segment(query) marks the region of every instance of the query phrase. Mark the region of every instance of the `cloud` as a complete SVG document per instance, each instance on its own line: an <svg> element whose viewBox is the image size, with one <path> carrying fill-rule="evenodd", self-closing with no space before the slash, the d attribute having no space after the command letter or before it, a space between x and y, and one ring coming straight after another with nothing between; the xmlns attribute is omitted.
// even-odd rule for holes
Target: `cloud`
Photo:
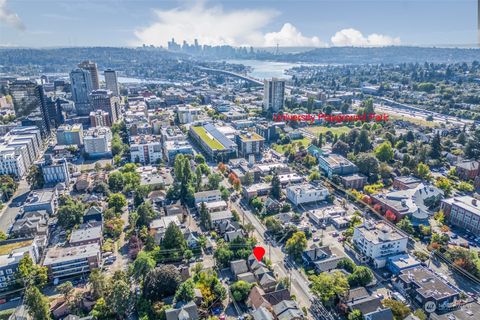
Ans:
<svg viewBox="0 0 480 320"><path fill-rule="evenodd" d="M265 40L264 43L265 46L276 46L278 42L278 44L282 46L312 47L325 46L319 38L315 36L310 38L302 35L302 34L296 27L289 23L285 23L279 32L270 32L265 34L264 37Z"/></svg>
<svg viewBox="0 0 480 320"><path fill-rule="evenodd" d="M197 38L200 44L210 45L253 46L259 47L268 46L274 46L278 43L282 46L318 46L322 44L318 37L307 38L290 23L285 23L280 31L266 33L262 31L278 14L276 10L258 9L241 9L226 12L221 6L207 6L204 1L198 1L192 5L166 10L155 10L156 21L149 26L135 30L136 40L129 44L138 45L144 44L160 46L166 46L168 41L173 38L180 43L184 40L191 44Z"/></svg>
<svg viewBox="0 0 480 320"><path fill-rule="evenodd" d="M17 14L11 11L7 8L7 0L0 0L0 23L3 23L12 27L18 30L25 30L25 26Z"/></svg>
<svg viewBox="0 0 480 320"><path fill-rule="evenodd" d="M331 41L334 46L371 46L376 47L396 45L400 45L401 43L400 38L395 38L385 35L375 33L371 34L366 37L359 31L353 28L349 28L338 31L335 35L331 37Z"/></svg>

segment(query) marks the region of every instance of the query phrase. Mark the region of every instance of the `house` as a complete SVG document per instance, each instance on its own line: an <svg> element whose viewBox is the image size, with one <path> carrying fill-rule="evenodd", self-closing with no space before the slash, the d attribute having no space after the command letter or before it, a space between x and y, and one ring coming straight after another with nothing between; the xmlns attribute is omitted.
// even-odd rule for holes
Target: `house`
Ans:
<svg viewBox="0 0 480 320"><path fill-rule="evenodd" d="M332 250L327 246L317 247L315 244L311 249L305 250L302 255L303 262L305 266L312 267L319 273L332 270L337 268L338 262L346 258L340 251L336 250L336 253L332 253Z"/></svg>
<svg viewBox="0 0 480 320"><path fill-rule="evenodd" d="M303 313L300 309L297 304L294 300L285 300L273 306L273 312L278 320L298 320L305 319L305 317Z"/></svg>
<svg viewBox="0 0 480 320"><path fill-rule="evenodd" d="M224 211L218 211L210 213L212 224L217 227L220 223L225 222L232 219L233 217L232 213L230 210L226 210Z"/></svg>
<svg viewBox="0 0 480 320"><path fill-rule="evenodd" d="M190 228L186 228L186 229L183 235L184 235L184 240L185 238L188 247L191 248L196 248L198 245L199 239L196 233L191 231Z"/></svg>
<svg viewBox="0 0 480 320"><path fill-rule="evenodd" d="M224 235L224 240L228 242L230 242L238 238L242 238L246 236L245 235L242 229L236 229L238 230L224 232L226 233Z"/></svg>
<svg viewBox="0 0 480 320"><path fill-rule="evenodd" d="M420 266L402 271L396 280L394 285L403 295L408 295L417 301L420 305L425 306L427 305L434 310L448 310L457 306L458 301L460 298L460 292L432 271L426 268Z"/></svg>
<svg viewBox="0 0 480 320"><path fill-rule="evenodd" d="M169 320L196 320L200 319L198 312L198 309L196 304L193 301L173 309L169 309L165 311L166 319Z"/></svg>
<svg viewBox="0 0 480 320"><path fill-rule="evenodd" d="M248 200L249 200L257 196L261 196L269 194L272 188L271 183L258 183L248 186L243 186L242 189L244 197Z"/></svg>
<svg viewBox="0 0 480 320"><path fill-rule="evenodd" d="M77 177L75 184L75 189L79 192L83 192L90 188L92 183L92 180L89 174L88 173L84 173Z"/></svg>
<svg viewBox="0 0 480 320"><path fill-rule="evenodd" d="M255 310L251 313L253 320L274 320L274 316L272 314L268 309L262 306L261 307Z"/></svg>
<svg viewBox="0 0 480 320"><path fill-rule="evenodd" d="M400 190L414 189L415 188L422 182L421 180L415 177L411 176L401 176L399 177L395 177L393 181L393 188Z"/></svg>
<svg viewBox="0 0 480 320"><path fill-rule="evenodd" d="M97 206L92 206L85 210L83 217L83 223L94 221L101 222L103 221L103 216L102 209Z"/></svg>
<svg viewBox="0 0 480 320"><path fill-rule="evenodd" d="M197 204L197 209L200 210L203 203L205 205L206 209L209 213L219 212L222 211L226 211L228 207L228 204L223 200L219 200L221 201L206 202L202 202Z"/></svg>
<svg viewBox="0 0 480 320"><path fill-rule="evenodd" d="M230 268L235 278L237 278L239 274L242 274L248 272L248 268L246 260L241 259L241 260L230 261Z"/></svg>
<svg viewBox="0 0 480 320"><path fill-rule="evenodd" d="M367 290L363 287L353 289L349 290L345 298L346 303L349 311L360 310L362 314L366 314L377 310L382 307L381 303L382 297L375 295L370 295Z"/></svg>
<svg viewBox="0 0 480 320"><path fill-rule="evenodd" d="M44 209L39 211L34 211L26 212L21 219L16 220L13 225L10 232L10 236L16 238L30 238L39 235L43 236L47 236L48 232L48 227L47 223L48 219L48 214Z"/></svg>
<svg viewBox="0 0 480 320"><path fill-rule="evenodd" d="M458 177L463 180L473 180L479 175L480 171L480 163L477 161L464 161L456 164L455 169L456 167L456 172Z"/></svg>
<svg viewBox="0 0 480 320"><path fill-rule="evenodd" d="M364 319L367 320L394 320L393 314L391 309L387 308L383 309L380 308L376 310L365 314L363 314ZM407 318L403 319L406 320L406 319Z"/></svg>
<svg viewBox="0 0 480 320"><path fill-rule="evenodd" d="M281 207L281 203L277 200L270 197L268 197L265 202L264 206L267 213L270 212L279 212L279 211Z"/></svg>
<svg viewBox="0 0 480 320"><path fill-rule="evenodd" d="M173 223L179 227L180 227L181 224L178 216L176 215L172 215L174 216L167 216L152 220L150 223L149 227L150 233L154 235L155 241L155 243L160 243L163 238L166 231L166 230L171 223Z"/></svg>
<svg viewBox="0 0 480 320"><path fill-rule="evenodd" d="M253 273L251 272L246 272L241 274L240 273L237 277L237 280L240 281L244 281L251 284L256 284L256 279Z"/></svg>
<svg viewBox="0 0 480 320"><path fill-rule="evenodd" d="M366 221L364 224L355 227L352 241L360 255L360 259L364 262L370 262L377 268L381 268L385 266L388 256L393 256L407 251L408 236L395 229L383 222Z"/></svg>

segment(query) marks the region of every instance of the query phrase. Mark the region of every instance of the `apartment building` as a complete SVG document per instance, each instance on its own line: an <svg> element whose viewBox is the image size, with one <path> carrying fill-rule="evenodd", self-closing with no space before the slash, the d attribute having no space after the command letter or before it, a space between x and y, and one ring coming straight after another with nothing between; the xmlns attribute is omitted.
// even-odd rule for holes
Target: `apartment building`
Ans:
<svg viewBox="0 0 480 320"><path fill-rule="evenodd" d="M287 187L286 192L287 190L287 198L296 206L317 201L322 201L326 199L329 194L328 189L322 186L321 187L306 183L304 184L295 185Z"/></svg>
<svg viewBox="0 0 480 320"><path fill-rule="evenodd" d="M455 197L442 200L441 204L441 208L444 212L445 216L450 223L455 226L463 229L476 235L476 236L480 236L480 201L470 196L462 196L460 197Z"/></svg>
<svg viewBox="0 0 480 320"><path fill-rule="evenodd" d="M145 164L155 164L161 161L163 156L161 140L159 136L147 135L140 136L130 137L130 149L131 161L133 162Z"/></svg>
<svg viewBox="0 0 480 320"><path fill-rule="evenodd" d="M91 157L111 156L111 147L112 133L108 127L96 127L94 128L90 128L85 134L83 139L84 145L84 150L87 155Z"/></svg>

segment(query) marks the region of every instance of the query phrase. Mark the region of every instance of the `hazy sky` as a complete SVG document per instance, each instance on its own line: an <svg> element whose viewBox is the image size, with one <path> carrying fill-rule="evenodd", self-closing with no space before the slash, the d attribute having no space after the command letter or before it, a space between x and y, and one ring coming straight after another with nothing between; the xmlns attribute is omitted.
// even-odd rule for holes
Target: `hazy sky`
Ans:
<svg viewBox="0 0 480 320"><path fill-rule="evenodd" d="M375 1L353 0L348 1L298 0L195 0L171 1L153 0L0 0L0 46L19 46L38 47L61 46L134 46L143 44L164 45L173 36L177 42L190 41L198 37L200 44L215 44L271 46L329 46L435 45L475 45L477 40L477 0L379 0Z"/></svg>

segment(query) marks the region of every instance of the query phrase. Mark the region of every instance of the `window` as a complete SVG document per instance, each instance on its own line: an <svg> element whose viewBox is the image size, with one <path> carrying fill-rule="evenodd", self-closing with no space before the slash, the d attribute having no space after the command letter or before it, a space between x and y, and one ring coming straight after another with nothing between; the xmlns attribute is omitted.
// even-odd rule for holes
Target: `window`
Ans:
<svg viewBox="0 0 480 320"><path fill-rule="evenodd" d="M6 269L6 274L9 275L13 273L12 269Z"/></svg>

